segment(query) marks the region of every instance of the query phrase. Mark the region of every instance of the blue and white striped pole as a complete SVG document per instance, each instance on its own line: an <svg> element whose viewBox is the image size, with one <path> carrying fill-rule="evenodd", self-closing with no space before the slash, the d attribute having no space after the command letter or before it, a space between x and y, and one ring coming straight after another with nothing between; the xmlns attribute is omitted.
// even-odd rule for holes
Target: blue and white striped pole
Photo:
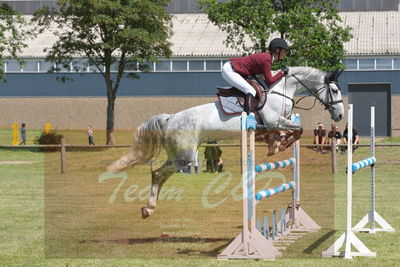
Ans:
<svg viewBox="0 0 400 267"><path fill-rule="evenodd" d="M258 201L262 199L270 197L277 194L288 190L295 189L296 185L294 181L293 181L271 188L261 191L256 193L255 196L256 201Z"/></svg>
<svg viewBox="0 0 400 267"><path fill-rule="evenodd" d="M255 166L255 171L258 173L265 171L274 170L274 169L283 168L294 165L296 163L296 159L294 158L288 158L290 159L274 162L260 164Z"/></svg>
<svg viewBox="0 0 400 267"><path fill-rule="evenodd" d="M374 165L376 162L376 158L374 157L370 157L365 159L352 164L352 171L353 173L359 170L368 166Z"/></svg>

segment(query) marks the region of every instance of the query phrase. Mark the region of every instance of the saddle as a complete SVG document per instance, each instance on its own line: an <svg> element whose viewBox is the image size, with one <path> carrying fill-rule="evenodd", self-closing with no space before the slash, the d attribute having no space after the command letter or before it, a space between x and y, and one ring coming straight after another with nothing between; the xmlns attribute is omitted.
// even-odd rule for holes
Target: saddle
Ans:
<svg viewBox="0 0 400 267"><path fill-rule="evenodd" d="M244 109L245 97L246 97L245 93L234 87L217 87L218 92L217 94L221 108L224 113L228 115L238 115L242 113ZM267 95L262 85L255 81L247 79L246 81L256 90L256 95L255 99L256 103L256 111L257 111L263 108L265 104L267 99Z"/></svg>

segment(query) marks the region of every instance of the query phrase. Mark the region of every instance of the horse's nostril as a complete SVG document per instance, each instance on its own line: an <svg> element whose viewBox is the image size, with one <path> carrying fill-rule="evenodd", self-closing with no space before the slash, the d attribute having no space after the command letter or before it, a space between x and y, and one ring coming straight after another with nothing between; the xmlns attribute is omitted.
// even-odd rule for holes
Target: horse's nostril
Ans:
<svg viewBox="0 0 400 267"><path fill-rule="evenodd" d="M342 118L342 114L339 115L339 120L343 119Z"/></svg>

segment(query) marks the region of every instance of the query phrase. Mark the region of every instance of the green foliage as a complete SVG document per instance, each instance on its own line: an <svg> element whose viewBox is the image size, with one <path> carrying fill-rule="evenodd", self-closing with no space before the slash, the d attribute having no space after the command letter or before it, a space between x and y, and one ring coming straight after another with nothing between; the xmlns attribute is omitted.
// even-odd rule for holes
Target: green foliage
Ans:
<svg viewBox="0 0 400 267"><path fill-rule="evenodd" d="M28 37L33 34L33 29L28 27L27 22L21 15L3 2L0 6L0 78L5 82L4 67L4 58L17 58L17 54L27 45L23 41Z"/></svg>
<svg viewBox="0 0 400 267"><path fill-rule="evenodd" d="M52 130L47 133L43 131L40 136L35 139L35 144L44 145L54 145L59 144L61 143L61 139L64 137L63 135L58 133L56 130ZM56 151L59 149L57 148L43 148L43 151Z"/></svg>
<svg viewBox="0 0 400 267"><path fill-rule="evenodd" d="M351 39L350 28L341 26L341 19L335 5L339 1L310 0L237 0L220 3L215 0L200 0L204 11L208 14L210 20L228 34L226 44L244 54L266 51L269 37L277 35L289 41L291 48L284 64L295 66L305 65L327 70L343 67L340 61L344 55L343 43ZM246 42L246 38L250 39L250 42Z"/></svg>
<svg viewBox="0 0 400 267"><path fill-rule="evenodd" d="M114 130L114 104L120 83L125 69L138 65L141 70L146 70L147 62L153 62L158 57L167 57L171 56L170 44L168 40L171 34L170 28L171 24L171 18L166 9L169 0L60 0L58 10L42 9L35 14L35 20L42 30L51 30L58 38L56 42L47 52L47 60L56 62L61 67L70 63L75 58L84 58L88 60L87 64L92 66L103 76L107 90L108 103L107 114L107 130ZM140 78L136 73L131 73L126 77L135 78ZM111 75L111 68L116 69L117 73Z"/></svg>

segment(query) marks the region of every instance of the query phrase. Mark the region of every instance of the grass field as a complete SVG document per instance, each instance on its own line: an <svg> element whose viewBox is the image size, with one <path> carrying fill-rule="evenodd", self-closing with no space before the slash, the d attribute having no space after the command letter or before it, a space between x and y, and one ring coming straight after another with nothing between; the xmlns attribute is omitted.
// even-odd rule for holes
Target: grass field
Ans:
<svg viewBox="0 0 400 267"><path fill-rule="evenodd" d="M346 177L343 171L346 161L346 155L338 155L338 175L330 175L330 154L318 154L310 149L301 149L302 207L324 228L316 233L310 233L286 249L282 258L273 261L219 261L214 259L241 230L241 197L238 148L223 148L225 171L222 175L203 173L193 175L177 173L170 178L163 188L164 192L152 217L142 221L139 209L147 203L150 180L150 166L139 166L115 177L104 173L105 166L125 153L127 149L72 150L67 152L68 168L66 175L59 174L59 153L44 153L30 150L0 150L0 162L21 161L28 164L1 164L0 181L0 266L75 266L214 265L243 265L316 266L397 266L400 259L400 232L370 235L363 233L356 234L371 250L377 252L377 258L359 258L349 261L341 259L322 259L320 255L345 229L345 191ZM377 153L377 210L395 229L400 230L400 207L395 205L400 201L400 148L379 148ZM369 172L365 169L353 176L353 212L353 223L357 222L369 211ZM289 169L267 173L259 177L257 188L272 186L291 179ZM262 216L286 205L291 194L284 193L259 205L256 212ZM84 131L62 131L69 144L85 144L87 140ZM267 160L264 149L257 149L257 162L263 162L287 158L289 151ZM130 143L132 132L117 132L117 141L121 144ZM9 130L0 130L0 144L8 144L12 141ZM368 156L369 148L359 148L354 155L354 161ZM95 142L104 145L104 132L97 132ZM37 133L31 131L28 136L30 144ZM379 142L398 141L385 139ZM303 143L311 143L308 138Z"/></svg>

